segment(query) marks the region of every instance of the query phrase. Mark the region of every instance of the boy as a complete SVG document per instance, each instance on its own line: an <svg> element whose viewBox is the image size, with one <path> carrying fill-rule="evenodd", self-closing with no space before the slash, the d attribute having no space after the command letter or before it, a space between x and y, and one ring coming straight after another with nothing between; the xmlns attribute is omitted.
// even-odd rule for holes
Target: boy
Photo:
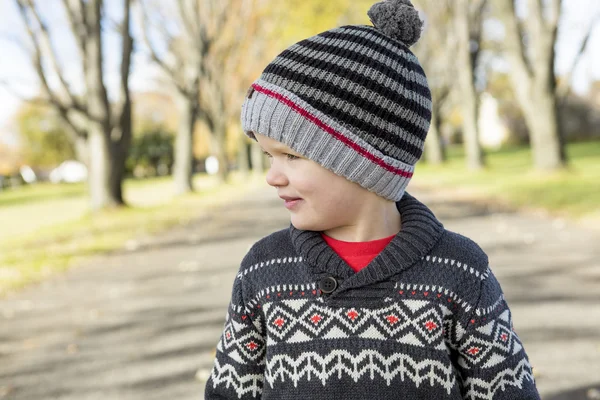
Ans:
<svg viewBox="0 0 600 400"><path fill-rule="evenodd" d="M431 115L431 97L424 72L409 47L419 39L422 22L409 0L393 0L375 4L367 13L375 26L345 26L327 31L293 45L273 60L249 90L241 112L244 132L257 141L272 162L266 182L277 189L291 215L291 225L256 242L244 258L233 285L232 298L213 369L206 386L205 399L539 399L528 357L512 326L511 313L484 252L470 239L446 230L427 207L404 191L422 153Z"/></svg>

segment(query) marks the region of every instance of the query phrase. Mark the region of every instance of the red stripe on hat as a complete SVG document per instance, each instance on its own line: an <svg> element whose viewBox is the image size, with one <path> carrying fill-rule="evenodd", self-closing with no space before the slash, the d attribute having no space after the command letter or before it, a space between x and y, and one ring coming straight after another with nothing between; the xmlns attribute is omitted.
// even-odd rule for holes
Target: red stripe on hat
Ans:
<svg viewBox="0 0 600 400"><path fill-rule="evenodd" d="M287 105L304 117L311 121L328 133L370 160L387 170L410 179L413 175L413 172L406 171L388 164L382 159L372 154L347 138L325 123L287 98L278 93L272 91L256 84L251 85L258 91L276 99Z"/></svg>

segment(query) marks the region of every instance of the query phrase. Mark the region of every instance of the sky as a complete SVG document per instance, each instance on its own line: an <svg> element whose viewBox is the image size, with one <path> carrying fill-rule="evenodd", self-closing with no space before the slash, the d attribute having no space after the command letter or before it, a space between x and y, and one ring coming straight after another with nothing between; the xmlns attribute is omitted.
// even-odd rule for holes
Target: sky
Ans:
<svg viewBox="0 0 600 400"><path fill-rule="evenodd" d="M37 78L28 60L28 56L14 39L23 40L27 37L14 0L0 0L0 137L5 141L14 141L15 135L11 134L13 117L21 102L20 97L30 97L39 92ZM592 16L600 13L600 0L563 0L563 11L557 44L556 72L562 75L571 68L575 56ZM55 47L61 55L61 64L76 89L82 73L78 67L76 49L69 30L62 5L58 0L36 1L40 6L42 15L49 23ZM594 80L600 80L600 22L594 28L588 50L578 65L573 78L573 90L580 94L586 93L590 82ZM132 91L153 90L156 86L156 77L159 73L158 68L148 61L144 52L136 52L133 59L130 80ZM120 52L120 39L114 34L107 34L104 52L107 71L107 88L111 97L117 92L119 82L118 67ZM115 20L120 20L119 0L107 0L108 14Z"/></svg>

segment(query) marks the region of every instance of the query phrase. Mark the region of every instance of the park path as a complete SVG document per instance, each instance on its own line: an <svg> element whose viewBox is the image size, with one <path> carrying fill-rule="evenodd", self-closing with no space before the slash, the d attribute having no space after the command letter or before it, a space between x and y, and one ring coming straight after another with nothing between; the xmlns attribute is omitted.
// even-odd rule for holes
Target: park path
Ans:
<svg viewBox="0 0 600 400"><path fill-rule="evenodd" d="M0 300L0 399L5 400L202 399L205 381L211 369L216 344L222 328L233 279L243 256L254 242L271 232L288 226L290 217L273 190L265 186L252 194L223 205L193 222L143 242L132 249L97 258L78 268ZM473 238L489 255L494 272L500 281L513 311L515 328L523 341L534 366L539 388L545 400L569 400L600 399L600 237L598 231L587 231L564 221L530 216L464 201L453 201L434 193L415 190L411 192L431 207L447 228Z"/></svg>

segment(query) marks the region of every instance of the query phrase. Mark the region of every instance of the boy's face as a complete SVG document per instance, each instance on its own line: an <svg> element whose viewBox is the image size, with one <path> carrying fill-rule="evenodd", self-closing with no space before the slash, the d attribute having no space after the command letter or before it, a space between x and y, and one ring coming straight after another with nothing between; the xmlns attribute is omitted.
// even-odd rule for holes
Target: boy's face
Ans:
<svg viewBox="0 0 600 400"><path fill-rule="evenodd" d="M292 225L301 230L324 231L354 225L356 216L360 214L361 205L365 205L368 196L375 195L359 185L333 173L312 160L305 158L282 143L260 134L254 133L262 150L267 153L270 161L270 168L267 174L266 180L268 184L278 189L278 195L301 199L290 209Z"/></svg>

